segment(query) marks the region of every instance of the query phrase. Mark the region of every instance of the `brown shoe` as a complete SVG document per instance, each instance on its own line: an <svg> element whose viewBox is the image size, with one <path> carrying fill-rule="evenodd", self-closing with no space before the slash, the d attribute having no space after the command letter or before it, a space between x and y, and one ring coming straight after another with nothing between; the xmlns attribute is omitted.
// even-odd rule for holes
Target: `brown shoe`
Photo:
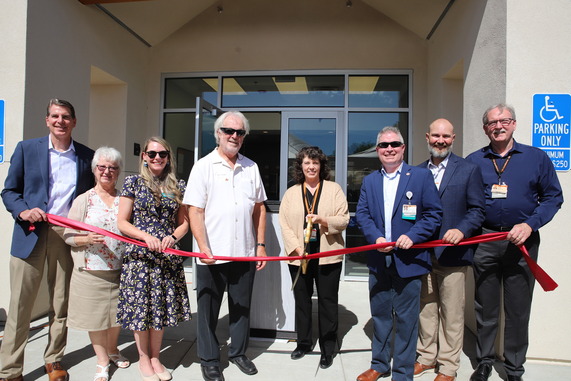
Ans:
<svg viewBox="0 0 571 381"><path fill-rule="evenodd" d="M426 373L427 372L435 369L435 367L434 365L430 366L422 364L418 362L415 362L414 367L414 377L418 377Z"/></svg>
<svg viewBox="0 0 571 381"><path fill-rule="evenodd" d="M69 379L69 375L67 371L61 366L60 362L52 362L54 363L49 363L45 365L45 371L49 377L49 381L68 381Z"/></svg>
<svg viewBox="0 0 571 381"><path fill-rule="evenodd" d="M445 375L439 372L434 381L455 381L456 379L456 377Z"/></svg>
<svg viewBox="0 0 571 381"><path fill-rule="evenodd" d="M19 376L12 378L0 378L0 381L24 381L24 379L22 375L19 375Z"/></svg>
<svg viewBox="0 0 571 381"><path fill-rule="evenodd" d="M390 371L385 373L380 373L372 369L369 369L361 374L357 377L357 381L375 381L379 379L380 378L382 378L390 376Z"/></svg>

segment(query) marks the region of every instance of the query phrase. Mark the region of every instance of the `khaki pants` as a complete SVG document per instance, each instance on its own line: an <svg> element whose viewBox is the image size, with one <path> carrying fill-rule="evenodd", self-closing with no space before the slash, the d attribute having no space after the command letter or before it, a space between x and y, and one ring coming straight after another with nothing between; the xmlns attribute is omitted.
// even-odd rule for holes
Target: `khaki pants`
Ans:
<svg viewBox="0 0 571 381"><path fill-rule="evenodd" d="M22 374L23 370L25 348L28 338L32 311L44 272L44 267L47 262L47 279L49 291L49 328L48 343L44 353L45 364L61 360L65 350L67 335L67 328L66 324L69 288L69 283L73 265L69 247L55 231L52 227L46 228L42 227L37 244L27 259L11 257L10 262L10 277L11 297L3 340L0 350L0 361L1 365L0 378L13 378Z"/></svg>
<svg viewBox="0 0 571 381"><path fill-rule="evenodd" d="M417 344L418 362L429 366L438 364L440 373L450 376L455 376L459 366L463 343L464 325L465 290L466 266L456 267L445 267L438 264L435 258L433 258L433 271L422 278L421 297L421 310L419 318L419 335Z"/></svg>

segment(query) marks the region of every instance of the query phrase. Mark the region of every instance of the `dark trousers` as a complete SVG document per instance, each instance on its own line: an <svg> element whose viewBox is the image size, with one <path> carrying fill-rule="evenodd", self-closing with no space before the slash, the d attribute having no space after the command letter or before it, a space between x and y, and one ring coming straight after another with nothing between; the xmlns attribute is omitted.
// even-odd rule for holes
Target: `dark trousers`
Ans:
<svg viewBox="0 0 571 381"><path fill-rule="evenodd" d="M313 346L312 333L312 298L314 281L316 286L318 297L318 313L319 343L322 354L333 355L337 345L338 317L338 297L339 283L342 266L341 262L332 264L320 265L318 260L312 260L308 262L307 274L301 274L299 279L294 288L295 308L295 318L297 337L297 346L308 350ZM294 281L299 266L289 265L290 273Z"/></svg>
<svg viewBox="0 0 571 381"><path fill-rule="evenodd" d="M197 346L198 356L201 360L201 365L210 366L219 366L220 358L219 344L216 334L216 330L222 301L226 288L228 293L229 323L229 334L231 341L228 352L228 357L232 358L244 355L248 345L250 326L250 310L252 291L255 272L255 262L230 262L221 264L197 266Z"/></svg>
<svg viewBox="0 0 571 381"><path fill-rule="evenodd" d="M372 355L371 368L381 373L385 373L391 371L391 336L394 327L394 342L392 346L393 359L392 364L392 380L397 381L412 381L416 354L416 346L418 335L418 320L420 308L421 277L401 278L397 272L393 261L389 268L379 267L378 272L369 271L369 290L370 304L374 330L372 344Z"/></svg>
<svg viewBox="0 0 571 381"><path fill-rule="evenodd" d="M521 376L524 372L524 365L528 344L528 329L533 291L535 280L528 267L519 249L508 241L495 241L497 242L480 243L476 251L473 264L476 286L475 304L477 327L477 353L478 361L493 364L495 357L494 344L498 330L500 311L501 291L503 286L505 321L504 344L505 369L507 374ZM534 231L525 243L526 247L532 259L537 259L540 240L539 233ZM483 228L483 234L494 232Z"/></svg>

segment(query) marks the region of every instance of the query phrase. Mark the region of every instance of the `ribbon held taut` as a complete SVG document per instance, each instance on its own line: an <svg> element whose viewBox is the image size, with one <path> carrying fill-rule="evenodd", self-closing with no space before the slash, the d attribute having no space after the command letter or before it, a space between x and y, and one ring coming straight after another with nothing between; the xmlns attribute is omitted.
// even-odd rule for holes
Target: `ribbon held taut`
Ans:
<svg viewBox="0 0 571 381"><path fill-rule="evenodd" d="M274 257L237 257L215 256L215 259L233 261L272 261L295 260L304 260L317 259L323 257L351 254L359 252L375 250L386 247L395 245L395 242L384 242L382 243L334 250L300 256ZM143 247L147 247L146 243L108 231L104 229L56 215L46 214L48 218L48 222L55 225L83 231L89 231L104 235L128 243L138 245ZM524 245L519 246L519 248L531 272L544 291L552 291L559 286L529 255ZM462 240L458 245L468 245L486 242L506 240L507 232L496 232L473 237ZM168 248L163 252L170 254L207 259L209 258L206 254L190 252ZM415 245L411 248L431 248L441 246L456 246L451 244L445 243L441 240L436 240ZM34 225L30 223L30 230L35 229Z"/></svg>

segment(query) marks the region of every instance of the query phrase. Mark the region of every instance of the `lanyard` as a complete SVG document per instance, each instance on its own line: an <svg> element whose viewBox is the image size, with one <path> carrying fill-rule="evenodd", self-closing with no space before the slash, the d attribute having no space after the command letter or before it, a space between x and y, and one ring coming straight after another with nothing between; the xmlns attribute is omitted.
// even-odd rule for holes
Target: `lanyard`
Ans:
<svg viewBox="0 0 571 381"><path fill-rule="evenodd" d="M304 204L308 214L314 214L315 207L317 203L319 193L321 186L321 182L320 182L317 187L314 195L312 200L311 207L309 204L307 194L307 189L304 182L303 190L304 200Z"/></svg>
<svg viewBox="0 0 571 381"><path fill-rule="evenodd" d="M508 155L508 156L501 169L498 166L495 158L492 158L492 163L493 161L494 168L498 176L498 183L501 183L501 176L505 170L511 158L512 153L510 152Z"/></svg>

